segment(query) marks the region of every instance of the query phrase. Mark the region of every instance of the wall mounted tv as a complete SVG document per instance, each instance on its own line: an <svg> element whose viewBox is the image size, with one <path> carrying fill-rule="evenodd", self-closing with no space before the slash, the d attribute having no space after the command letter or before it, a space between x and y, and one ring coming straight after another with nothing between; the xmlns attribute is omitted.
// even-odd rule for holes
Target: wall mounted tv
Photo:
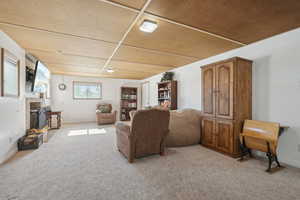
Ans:
<svg viewBox="0 0 300 200"><path fill-rule="evenodd" d="M38 59L38 58L28 52L27 52L25 56L26 70L26 93L44 93L44 94L46 98L50 98L50 82L51 74L46 65L39 60Z"/></svg>
<svg viewBox="0 0 300 200"><path fill-rule="evenodd" d="M37 60L35 65L34 76L31 91L37 93L44 93L48 99L50 96L50 81L51 75L49 70L48 69L41 61Z"/></svg>
<svg viewBox="0 0 300 200"><path fill-rule="evenodd" d="M27 52L25 58L26 68L26 85L25 90L26 88L26 93L31 93L32 91L33 84L34 80L34 75L36 66L37 58L32 55L28 53Z"/></svg>

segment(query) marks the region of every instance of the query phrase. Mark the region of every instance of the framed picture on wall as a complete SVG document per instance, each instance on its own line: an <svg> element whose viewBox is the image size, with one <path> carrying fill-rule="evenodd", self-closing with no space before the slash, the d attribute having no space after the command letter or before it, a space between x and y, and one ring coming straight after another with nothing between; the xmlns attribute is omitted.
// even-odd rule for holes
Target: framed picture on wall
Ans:
<svg viewBox="0 0 300 200"><path fill-rule="evenodd" d="M0 82L1 96L6 97L19 97L20 95L20 62L17 57L8 51L2 48L1 51L1 56L0 62L1 60L0 73Z"/></svg>

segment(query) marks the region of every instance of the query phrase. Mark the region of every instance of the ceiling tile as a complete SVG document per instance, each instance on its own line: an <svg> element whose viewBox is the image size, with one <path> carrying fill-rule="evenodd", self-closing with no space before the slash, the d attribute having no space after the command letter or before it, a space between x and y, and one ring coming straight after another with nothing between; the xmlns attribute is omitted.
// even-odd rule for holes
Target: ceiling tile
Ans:
<svg viewBox="0 0 300 200"><path fill-rule="evenodd" d="M182 26L170 23L159 19L155 17L144 16L134 27L128 35L124 43L124 44L133 46L171 53L180 55L196 57L200 59L206 58L232 49L240 47L241 45L201 32L186 28ZM148 19L156 21L158 24L158 28L152 33L146 33L139 30L139 25L142 23L143 19Z"/></svg>
<svg viewBox="0 0 300 200"><path fill-rule="evenodd" d="M300 27L300 0L274 0L270 1L254 0L220 0L216 1L206 0L183 0L153 0L148 8L147 12L173 20L177 22L192 26L242 42L247 44L256 41L284 32Z"/></svg>
<svg viewBox="0 0 300 200"><path fill-rule="evenodd" d="M110 0L110 1L121 4L122 5L123 5L133 8L141 9L145 3L147 1L145 0L128 0L130 1L126 0Z"/></svg>
<svg viewBox="0 0 300 200"><path fill-rule="evenodd" d="M81 36L95 38L107 41L112 41L116 42L120 40L127 29L136 16L137 13L97 0L46 0L43 1L39 0L28 0L24 1L16 0L1 1L0 12L0 21L15 24L22 25L59 32L64 33Z"/></svg>
<svg viewBox="0 0 300 200"><path fill-rule="evenodd" d="M104 65L106 60L102 59L86 57L72 55L68 55L47 51L37 50L31 49L27 49L27 51L45 63L54 64L64 66L78 66L85 67L98 68L102 69Z"/></svg>
<svg viewBox="0 0 300 200"><path fill-rule="evenodd" d="M65 72L77 72L88 73L92 73L101 74L101 68L93 68L77 66L70 65L70 66L55 64L45 62L45 64L51 71L52 72L58 69Z"/></svg>
<svg viewBox="0 0 300 200"><path fill-rule="evenodd" d="M161 66L152 65L146 64L134 63L115 61L111 61L108 66L111 66L114 70L118 71L119 70L126 70L129 72L134 72L141 73L141 74L145 72L145 73L152 74L163 72L168 70L173 69L173 67Z"/></svg>
<svg viewBox="0 0 300 200"><path fill-rule="evenodd" d="M89 70L83 69L76 67L77 68L72 68L66 69L65 67L53 66L50 65L50 69L53 74L71 75L78 76L88 76L92 77L109 78L128 79L134 79L139 80L143 79L147 77L146 75L141 75L134 73L127 72L115 73L102 72Z"/></svg>
<svg viewBox="0 0 300 200"><path fill-rule="evenodd" d="M180 56L163 52L153 51L145 49L127 46L126 45L122 45L114 56L112 60L123 61L132 62L144 64L158 65L160 66L177 67L182 66L196 61L200 59L192 57Z"/></svg>
<svg viewBox="0 0 300 200"><path fill-rule="evenodd" d="M116 45L116 44L107 43L105 42L87 39L69 36L41 31L32 30L21 27L17 27L13 26L0 24L0 29L6 33L25 49L38 49L46 51L51 51L59 53L67 53L76 55L80 55L92 57L107 58L111 55Z"/></svg>

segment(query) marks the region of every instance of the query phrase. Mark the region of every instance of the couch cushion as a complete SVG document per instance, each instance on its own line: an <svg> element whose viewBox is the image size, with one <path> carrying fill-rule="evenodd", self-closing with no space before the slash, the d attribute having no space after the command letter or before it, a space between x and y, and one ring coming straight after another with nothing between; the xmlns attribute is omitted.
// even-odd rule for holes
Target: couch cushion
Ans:
<svg viewBox="0 0 300 200"><path fill-rule="evenodd" d="M110 113L112 109L110 104L100 104L98 105L97 106L97 112L104 113Z"/></svg>
<svg viewBox="0 0 300 200"><path fill-rule="evenodd" d="M170 131L166 139L166 146L168 147L185 146L190 145L199 144L200 140L201 130L201 112L197 110L193 109L183 109L185 110L177 111L171 111L170 114L170 120L169 127Z"/></svg>

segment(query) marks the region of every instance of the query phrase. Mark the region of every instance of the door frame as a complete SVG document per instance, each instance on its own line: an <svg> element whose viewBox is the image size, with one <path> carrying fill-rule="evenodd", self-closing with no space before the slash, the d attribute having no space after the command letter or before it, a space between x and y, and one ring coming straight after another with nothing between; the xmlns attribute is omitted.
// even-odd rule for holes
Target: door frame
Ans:
<svg viewBox="0 0 300 200"><path fill-rule="evenodd" d="M148 100L148 105L150 105L150 81L144 81L146 82L142 82L141 85L141 107L143 107L143 102L144 104L143 100L143 96L144 90L143 89L143 85L147 84L148 86L148 95L147 102Z"/></svg>

